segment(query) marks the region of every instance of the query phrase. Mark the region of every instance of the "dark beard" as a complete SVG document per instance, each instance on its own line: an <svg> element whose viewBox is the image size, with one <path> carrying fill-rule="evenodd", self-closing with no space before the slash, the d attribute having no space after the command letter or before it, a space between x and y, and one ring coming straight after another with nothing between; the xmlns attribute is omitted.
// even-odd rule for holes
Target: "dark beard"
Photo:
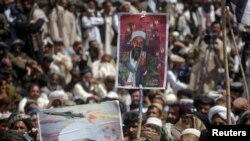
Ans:
<svg viewBox="0 0 250 141"><path fill-rule="evenodd" d="M16 56L20 56L21 55L21 51L15 51L13 54Z"/></svg>
<svg viewBox="0 0 250 141"><path fill-rule="evenodd" d="M132 57L134 60L138 60L140 56L141 52L141 50L138 51L134 49L132 51Z"/></svg>
<svg viewBox="0 0 250 141"><path fill-rule="evenodd" d="M29 14L31 11L31 9L24 9L23 12L25 15L29 15Z"/></svg>

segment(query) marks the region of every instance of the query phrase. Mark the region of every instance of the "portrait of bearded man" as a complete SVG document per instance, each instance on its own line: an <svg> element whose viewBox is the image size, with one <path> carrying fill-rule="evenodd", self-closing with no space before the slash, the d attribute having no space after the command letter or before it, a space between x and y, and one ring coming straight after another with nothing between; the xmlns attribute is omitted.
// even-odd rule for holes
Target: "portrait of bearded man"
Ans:
<svg viewBox="0 0 250 141"><path fill-rule="evenodd" d="M151 53L147 51L147 33L143 30L134 30L131 34L131 36L129 44L129 50L121 55L121 69L122 73L119 75L121 79L120 78L121 85L128 87L139 87L139 85L142 85L143 87L156 86L155 84L159 84L157 78L153 77L157 79L151 79L152 74L156 74L156 63L156 59Z"/></svg>

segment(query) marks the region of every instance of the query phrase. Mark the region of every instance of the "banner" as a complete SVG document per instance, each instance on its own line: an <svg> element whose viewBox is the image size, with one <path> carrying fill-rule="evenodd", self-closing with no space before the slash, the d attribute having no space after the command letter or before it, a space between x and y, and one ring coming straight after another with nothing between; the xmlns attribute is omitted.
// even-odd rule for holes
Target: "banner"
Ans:
<svg viewBox="0 0 250 141"><path fill-rule="evenodd" d="M117 70L118 72L116 86L122 88L139 88L140 84L144 89L162 89L165 87L167 62L167 42L168 32L167 14L121 14L119 17L119 25L118 52L117 63L118 61Z"/></svg>
<svg viewBox="0 0 250 141"><path fill-rule="evenodd" d="M91 140L98 141L123 141L122 124L120 110L118 101L109 101L111 102L106 102L95 104L82 105L72 106L62 108L58 108L46 110L39 113L39 119L40 123L39 125L41 133L41 141L93 141Z"/></svg>
<svg viewBox="0 0 250 141"><path fill-rule="evenodd" d="M234 13L236 17L237 21L238 22L244 24L248 26L250 25L250 1L248 0L229 0L226 2L230 2L232 10Z"/></svg>

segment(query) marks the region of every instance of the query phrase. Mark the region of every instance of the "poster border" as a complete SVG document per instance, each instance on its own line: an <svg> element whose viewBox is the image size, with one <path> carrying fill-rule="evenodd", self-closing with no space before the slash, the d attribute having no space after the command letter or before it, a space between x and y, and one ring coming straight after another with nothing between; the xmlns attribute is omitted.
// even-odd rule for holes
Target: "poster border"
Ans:
<svg viewBox="0 0 250 141"><path fill-rule="evenodd" d="M149 89L162 90L166 88L167 82L167 78L168 60L168 45L169 37L168 39L169 33L169 14L167 13L139 13L135 14L127 13L118 13L118 33L117 50L117 57L116 62L117 60L116 71L116 79L115 86L116 88L129 89ZM164 61L165 59L165 64L164 71L165 71L164 75L165 79L162 87L145 87L139 88L141 87L125 86L119 86L118 79L119 81L119 69L120 57L118 57L120 53L120 40L121 27L120 29L121 24L120 20L123 15L139 16L143 17L149 15L154 15L158 16L161 15L166 16L166 30L165 49L165 56Z"/></svg>

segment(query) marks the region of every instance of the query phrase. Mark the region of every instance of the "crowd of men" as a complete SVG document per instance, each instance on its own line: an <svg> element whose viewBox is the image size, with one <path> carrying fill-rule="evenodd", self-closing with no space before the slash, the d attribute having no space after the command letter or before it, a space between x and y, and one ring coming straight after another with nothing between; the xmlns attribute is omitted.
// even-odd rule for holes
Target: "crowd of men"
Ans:
<svg viewBox="0 0 250 141"><path fill-rule="evenodd" d="M96 103L109 100L120 100L124 140L136 140L137 131L138 127L139 90L115 88L116 62L118 46L117 46L119 19L119 13L126 13L135 14L143 12L152 13L168 13L169 34L168 39L168 66L166 79L167 83L164 90L143 90L143 119L140 140L165 141L207 141L207 130L210 125L225 125L227 121L226 93L225 88L224 63L222 33L222 9L220 0L97 0L49 0L45 1L25 0L0 0L0 7L0 119L0 141L15 140L39 140L39 131L37 114L41 109L55 108L83 104ZM227 13L228 24L226 32L227 53L228 57L230 77L231 105L231 116L232 124L243 124L250 125L250 106L246 94L246 88L243 82L242 72L240 68L241 62L249 84L250 71L249 46L248 40L250 36L249 28L237 23L229 9Z"/></svg>

